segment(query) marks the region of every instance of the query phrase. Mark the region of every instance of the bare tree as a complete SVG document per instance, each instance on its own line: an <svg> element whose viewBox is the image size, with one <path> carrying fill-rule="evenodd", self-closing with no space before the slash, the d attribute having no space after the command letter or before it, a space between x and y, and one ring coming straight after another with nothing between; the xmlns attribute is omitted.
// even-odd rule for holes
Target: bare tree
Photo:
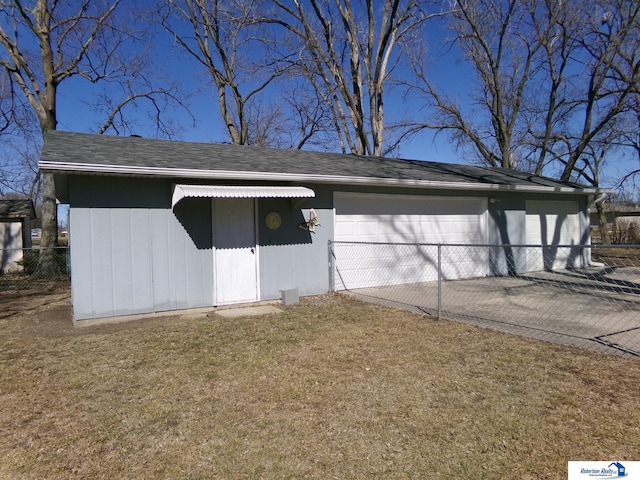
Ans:
<svg viewBox="0 0 640 480"><path fill-rule="evenodd" d="M638 86L640 79L640 7L636 2L601 0L586 4L587 10L574 11L572 16L567 15L574 24L573 28L566 28L569 33L567 43L573 43L572 60L582 66L573 96L567 95L568 101L555 111L549 110L549 118L558 112L553 125L547 125L547 131L551 132L548 143L537 145L540 159L538 168L542 169L542 159L556 161L562 168L560 178L566 181L571 179L597 187L601 185L600 173L606 160L614 155L625 158L629 152L638 156L637 143L640 114ZM603 243L611 243L603 203L597 201L596 206ZM549 56L549 69L558 64ZM618 184L622 184L629 174L625 174Z"/></svg>
<svg viewBox="0 0 640 480"><path fill-rule="evenodd" d="M414 124L413 132L426 128L449 133L454 142L461 148L470 147L475 153L480 162L494 167L511 168L522 168L526 153L523 148L528 125L524 114L526 98L531 79L543 69L544 59L539 53L553 32L552 27L558 14L553 2L548 2L545 8L537 6L535 0L459 0L447 21L453 36L449 49L460 54L461 60L468 66L475 77L477 87L461 98L449 91L446 85L437 85L429 78L427 67L420 57L412 59L417 82L409 86L411 91L419 93L431 106L433 114L429 120Z"/></svg>
<svg viewBox="0 0 640 480"><path fill-rule="evenodd" d="M6 70L0 68L0 136L5 137L19 131L29 123L29 106L25 104L24 100L20 97L16 97L12 83L12 79Z"/></svg>
<svg viewBox="0 0 640 480"><path fill-rule="evenodd" d="M586 148L614 123L621 116L635 108L633 101L639 91L640 79L640 2L626 0L598 0L585 13L585 31L580 35L585 68L585 78L588 82L584 94L584 98L579 104L579 129L575 135L560 179L569 180L574 173L575 167ZM616 135L625 135L618 131Z"/></svg>
<svg viewBox="0 0 640 480"><path fill-rule="evenodd" d="M459 0L448 22L454 37L452 47L475 75L477 86L471 93L466 104L453 100L452 91L429 80L424 64L413 62L418 81L410 86L410 92L419 92L432 108L433 117L414 126L414 131L425 128L449 132L458 145L471 147L486 165L550 174L566 181L571 179L597 185L599 176L596 171L602 161L595 161L604 144L612 145L623 132L613 127L619 118L635 108L630 100L638 88L640 47L638 30L640 3L627 0L589 0L581 3L547 0ZM589 159L594 162L585 168L584 161Z"/></svg>
<svg viewBox="0 0 640 480"><path fill-rule="evenodd" d="M636 180L640 177L640 92L632 96L631 102L633 109L625 116L626 126L622 129L623 133L620 138L620 147L630 154L629 157L634 167L623 176L618 182L616 186L619 190L632 189L631 195L640 198L640 189Z"/></svg>
<svg viewBox="0 0 640 480"><path fill-rule="evenodd" d="M172 2L159 2L158 14L160 23L178 45L205 70L214 85L218 108L231 142L235 144L261 144L265 141L264 132L258 132L259 125L251 123L252 114L254 121L262 101L261 94L283 73L279 63L271 60L268 53L271 34L265 25L259 8L263 2L251 0L177 0ZM262 120L267 112L260 112Z"/></svg>
<svg viewBox="0 0 640 480"><path fill-rule="evenodd" d="M176 43L204 68L214 85L220 115L232 143L291 147L339 145L341 151L380 156L385 152L385 93L391 74L403 55L400 45L418 31L427 19L442 14L424 12L423 7L427 2L415 0L394 0L354 2L347 0L260 1L252 0L179 0L168 3L159 2L160 22Z"/></svg>
<svg viewBox="0 0 640 480"><path fill-rule="evenodd" d="M628 141L637 135L637 122L640 112L636 101L640 76L640 43L639 18L640 6L635 2L611 0L597 0L579 5L563 6L555 20L554 35L544 39L547 80L545 98L533 98L530 104L539 106L537 111L530 107L529 112L541 114L530 126L532 154L537 158L534 172L540 175L547 166L552 166L562 181L572 180L597 187L601 185L601 173L605 161L615 153L624 156L626 150L633 150L633 141ZM603 202L595 202L603 243L611 243Z"/></svg>
<svg viewBox="0 0 640 480"><path fill-rule="evenodd" d="M534 167L537 174L541 174L548 165L555 166L558 177L565 181L572 179L598 186L597 176L592 173L600 166L594 151L611 152L622 145L621 140L628 137L630 124L625 118L637 115L637 106L633 102L634 92L637 92L639 78L639 7L636 2L609 0L597 0L576 5L560 3L552 35L544 39L545 67L541 79L543 95L530 97L528 111L530 115L529 128L532 154L536 159ZM585 159L592 159L593 163L586 168Z"/></svg>
<svg viewBox="0 0 640 480"><path fill-rule="evenodd" d="M301 149L306 146L310 146L314 149L328 151L334 143L332 136L334 131L330 106L316 90L297 87L284 95L284 101L288 106L288 115L284 123L285 130L280 137L289 138L289 148Z"/></svg>
<svg viewBox="0 0 640 480"><path fill-rule="evenodd" d="M42 135L58 127L58 96L60 84L72 78L80 77L93 84L112 80L121 82L127 79L138 77L140 73L140 63L131 56L136 50L131 27L136 16L131 10L133 4L128 4L129 11L120 8L121 0L84 0L80 1L62 0L1 0L0 9L0 66L10 78L10 99L23 98L36 117ZM46 173L43 177L42 246L49 247L57 245L57 214L55 188L52 175ZM120 110L138 97L131 95L118 105ZM41 268L47 270L47 251L41 257ZM126 19L116 15L116 11L126 14Z"/></svg>
<svg viewBox="0 0 640 480"><path fill-rule="evenodd" d="M380 156L385 153L385 88L389 82L390 76L401 57L400 44L422 26L426 20L442 13L427 13L421 6L427 3L414 0L366 0L355 4L348 0L323 1L319 0L299 0L292 2L281 0L272 0L278 8L273 19L294 34L299 43L299 56L295 60L299 75L307 79L312 87L331 109L332 121L343 152Z"/></svg>
<svg viewBox="0 0 640 480"><path fill-rule="evenodd" d="M36 137L30 141L25 141L25 135L18 136L7 136L3 138L3 144L0 150L0 195L5 195L12 192L28 198L34 199L38 203L41 199L41 183L38 179L38 170L37 161L39 144Z"/></svg>
<svg viewBox="0 0 640 480"><path fill-rule="evenodd" d="M17 97L11 85L12 79L4 69L0 69L0 137L1 141L0 146L0 195L5 196L12 193L26 194L29 190L29 184L33 178L25 178L25 174L29 169L25 169L23 161L24 157L21 151L15 148L22 145L16 141L18 136L22 136L31 134L32 114L30 108L22 97Z"/></svg>

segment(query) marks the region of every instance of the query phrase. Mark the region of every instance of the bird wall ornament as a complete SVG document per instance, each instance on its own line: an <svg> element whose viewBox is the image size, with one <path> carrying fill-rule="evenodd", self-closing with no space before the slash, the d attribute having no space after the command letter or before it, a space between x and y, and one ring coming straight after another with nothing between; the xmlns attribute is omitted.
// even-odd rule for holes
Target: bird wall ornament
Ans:
<svg viewBox="0 0 640 480"><path fill-rule="evenodd" d="M316 227L321 226L318 215L312 207L309 213L309 221L299 224L299 228L308 231L312 233L316 233L315 230Z"/></svg>

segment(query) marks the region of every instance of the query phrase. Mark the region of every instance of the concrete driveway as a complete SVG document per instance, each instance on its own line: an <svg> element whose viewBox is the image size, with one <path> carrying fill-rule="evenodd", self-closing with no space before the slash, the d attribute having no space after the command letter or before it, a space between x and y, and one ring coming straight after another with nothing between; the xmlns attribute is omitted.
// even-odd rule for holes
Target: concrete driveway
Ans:
<svg viewBox="0 0 640 480"><path fill-rule="evenodd" d="M567 271L537 272L515 277L487 277L479 279L443 281L440 295L442 302L438 309L438 282L408 284L352 290L347 292L363 300L437 316L440 310L442 318L453 319L518 335L605 352L640 358L640 267L613 268L603 267Z"/></svg>

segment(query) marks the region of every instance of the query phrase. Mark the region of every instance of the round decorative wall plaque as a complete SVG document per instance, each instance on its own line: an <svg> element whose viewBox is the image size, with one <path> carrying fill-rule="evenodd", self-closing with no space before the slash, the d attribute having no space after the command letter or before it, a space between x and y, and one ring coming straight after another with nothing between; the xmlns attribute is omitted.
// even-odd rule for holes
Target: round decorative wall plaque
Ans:
<svg viewBox="0 0 640 480"><path fill-rule="evenodd" d="M265 223L268 228L272 230L276 230L277 229L281 226L282 220L280 214L276 212L271 212L266 215L265 219Z"/></svg>

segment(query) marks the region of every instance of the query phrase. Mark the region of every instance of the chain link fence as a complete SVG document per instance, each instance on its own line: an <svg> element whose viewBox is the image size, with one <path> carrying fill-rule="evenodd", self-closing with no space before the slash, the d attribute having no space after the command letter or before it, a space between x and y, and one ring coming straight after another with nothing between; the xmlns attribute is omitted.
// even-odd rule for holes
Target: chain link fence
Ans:
<svg viewBox="0 0 640 480"><path fill-rule="evenodd" d="M70 282L70 267L68 251L68 247L58 247L54 248L12 249L0 249L0 301L7 300L14 296L35 295L68 290Z"/></svg>
<svg viewBox="0 0 640 480"><path fill-rule="evenodd" d="M610 353L640 357L640 245L567 245L555 246L533 245L467 245L330 242L332 291L346 291L361 299L430 315L434 317L452 319L532 338Z"/></svg>

